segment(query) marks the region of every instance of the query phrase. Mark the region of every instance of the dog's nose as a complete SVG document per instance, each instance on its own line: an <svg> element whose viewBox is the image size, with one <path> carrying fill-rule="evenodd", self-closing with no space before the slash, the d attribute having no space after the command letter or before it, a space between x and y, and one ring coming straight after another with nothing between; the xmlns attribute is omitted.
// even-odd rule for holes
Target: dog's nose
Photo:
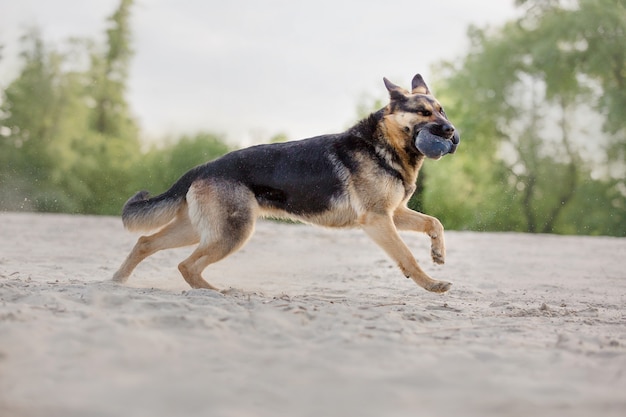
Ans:
<svg viewBox="0 0 626 417"><path fill-rule="evenodd" d="M450 137L454 134L455 130L454 126L450 124L444 124L441 128L446 137Z"/></svg>

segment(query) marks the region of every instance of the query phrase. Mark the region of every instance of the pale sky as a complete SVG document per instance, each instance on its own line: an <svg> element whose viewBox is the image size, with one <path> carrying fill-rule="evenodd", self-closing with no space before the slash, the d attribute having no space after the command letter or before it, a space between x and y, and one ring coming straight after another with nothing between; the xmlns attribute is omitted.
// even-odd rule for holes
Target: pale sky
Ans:
<svg viewBox="0 0 626 417"><path fill-rule="evenodd" d="M371 0L323 0L307 1L285 0L137 0L132 19L134 57L130 71L128 100L145 138L154 139L202 130L224 134L232 143L245 145L269 139L273 134L284 133L291 139L342 131L355 120L357 102L364 95L382 98L387 96L382 81L383 76L407 88L414 73L421 72L428 83L432 63L442 60L452 60L461 56L468 45L466 33L468 25L498 25L518 14L511 0L388 0L384 2ZM0 62L0 87L5 88L18 72L19 36L29 27L37 25L50 45L61 45L68 37L86 37L103 40L107 17L116 9L119 0L0 0L0 45L4 45Z"/></svg>

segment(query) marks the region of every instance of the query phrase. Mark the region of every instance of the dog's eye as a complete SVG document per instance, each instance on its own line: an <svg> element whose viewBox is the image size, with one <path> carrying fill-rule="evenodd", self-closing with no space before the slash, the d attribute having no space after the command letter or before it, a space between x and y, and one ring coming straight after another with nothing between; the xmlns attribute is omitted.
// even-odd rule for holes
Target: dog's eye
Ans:
<svg viewBox="0 0 626 417"><path fill-rule="evenodd" d="M423 110L419 112L422 116L426 117L430 117L432 114L432 112L428 110Z"/></svg>

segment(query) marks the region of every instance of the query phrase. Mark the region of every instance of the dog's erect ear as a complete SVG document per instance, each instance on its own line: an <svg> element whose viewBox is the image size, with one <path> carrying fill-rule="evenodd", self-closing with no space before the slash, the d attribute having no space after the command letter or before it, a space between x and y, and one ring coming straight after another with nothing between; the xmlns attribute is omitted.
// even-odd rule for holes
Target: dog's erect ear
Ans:
<svg viewBox="0 0 626 417"><path fill-rule="evenodd" d="M416 74L413 79L412 82L412 93L415 94L423 94L430 95L430 92L424 80L420 74Z"/></svg>
<svg viewBox="0 0 626 417"><path fill-rule="evenodd" d="M388 91L389 91L390 97L393 100L405 100L407 97L409 93L404 89L394 84L386 78L383 78L384 83Z"/></svg>

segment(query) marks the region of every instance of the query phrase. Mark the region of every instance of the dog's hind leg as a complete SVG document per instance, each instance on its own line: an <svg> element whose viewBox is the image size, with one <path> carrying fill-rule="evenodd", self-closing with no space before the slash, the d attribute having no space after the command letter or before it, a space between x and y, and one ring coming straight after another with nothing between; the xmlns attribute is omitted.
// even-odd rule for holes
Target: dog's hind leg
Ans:
<svg viewBox="0 0 626 417"><path fill-rule="evenodd" d="M400 207L394 212L393 219L395 225L398 230L406 230L426 233L431 239L431 256L434 263L441 264L445 263L445 252L444 229L442 224L437 218L414 211L406 207Z"/></svg>
<svg viewBox="0 0 626 417"><path fill-rule="evenodd" d="M134 268L143 260L147 257L161 250L192 245L199 241L199 237L192 225L187 212L186 204L179 212L174 220L158 232L152 235L140 237L128 256L117 272L113 275L113 281L122 283L127 281Z"/></svg>
<svg viewBox="0 0 626 417"><path fill-rule="evenodd" d="M192 222L200 235L200 244L193 253L178 266L179 270L188 284L193 288L218 289L202 278L202 272L207 266L224 258L241 248L247 241L253 233L258 207L253 193L246 187L237 183L217 180L206 180L195 183L191 188L188 197Z"/></svg>
<svg viewBox="0 0 626 417"><path fill-rule="evenodd" d="M431 278L421 269L409 249L398 234L394 221L390 216L382 214L368 213L360 221L363 229L391 258L395 260L405 276L412 279L420 286L429 291L440 293L446 292L450 288L451 283L443 281L438 281Z"/></svg>
<svg viewBox="0 0 626 417"><path fill-rule="evenodd" d="M231 236L222 240L200 245L188 258L179 264L178 268L186 282L193 288L203 288L217 290L219 289L209 283L201 276L204 269L211 264L223 259L243 246L252 232L254 227L251 224L249 232L242 232L237 236Z"/></svg>

